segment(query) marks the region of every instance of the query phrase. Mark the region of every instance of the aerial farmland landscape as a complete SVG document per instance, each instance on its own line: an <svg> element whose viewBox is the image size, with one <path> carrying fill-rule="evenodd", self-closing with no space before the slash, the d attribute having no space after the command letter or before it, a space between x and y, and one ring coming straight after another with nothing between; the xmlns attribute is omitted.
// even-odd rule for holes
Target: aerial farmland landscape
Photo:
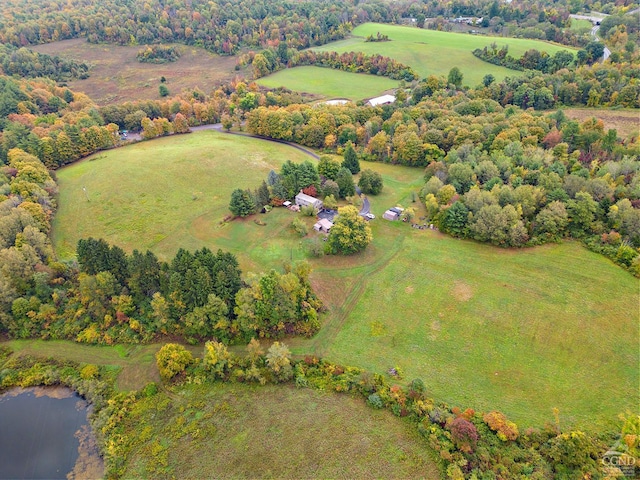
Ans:
<svg viewBox="0 0 640 480"><path fill-rule="evenodd" d="M370 0L152 1L7 0L0 13L0 478L288 478L573 479L640 477L640 7L632 1L603 2L466 0L441 2Z"/></svg>

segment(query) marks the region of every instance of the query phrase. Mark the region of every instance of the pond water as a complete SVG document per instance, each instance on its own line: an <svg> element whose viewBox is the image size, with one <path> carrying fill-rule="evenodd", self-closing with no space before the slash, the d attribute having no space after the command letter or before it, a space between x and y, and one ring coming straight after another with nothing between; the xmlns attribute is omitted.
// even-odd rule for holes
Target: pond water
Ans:
<svg viewBox="0 0 640 480"><path fill-rule="evenodd" d="M101 478L103 474L103 466L88 422L89 404L68 388L37 388L11 389L0 396L0 479L60 479Z"/></svg>

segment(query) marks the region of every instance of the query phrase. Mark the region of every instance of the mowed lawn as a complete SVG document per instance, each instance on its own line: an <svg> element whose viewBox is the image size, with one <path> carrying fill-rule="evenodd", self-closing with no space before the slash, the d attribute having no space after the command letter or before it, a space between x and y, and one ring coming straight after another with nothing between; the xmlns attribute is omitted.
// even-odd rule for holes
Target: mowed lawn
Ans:
<svg viewBox="0 0 640 480"><path fill-rule="evenodd" d="M102 238L129 251L151 249L163 259L170 259L180 247L193 250L204 246L215 247L214 242L220 237L222 246L232 246L235 252L244 251L251 235L262 237L267 232L272 236L280 222L270 222L266 219L292 212L282 209L263 217L267 226L259 226L251 220L240 220L221 226L220 221L230 213L228 207L232 191L237 188L257 188L272 168L277 171L286 160L297 162L312 158L297 150L283 144L212 131L204 131L186 135L174 136L103 152L57 171L60 193L58 211L54 221L53 236L56 253L63 259L73 257L78 239L90 237Z"/></svg>
<svg viewBox="0 0 640 480"><path fill-rule="evenodd" d="M572 18L571 21L570 29L573 30L580 32L589 32L591 31L593 27L593 23L591 21L587 20L578 19Z"/></svg>
<svg viewBox="0 0 640 480"><path fill-rule="evenodd" d="M469 241L457 240L432 231L422 231L396 224L379 227L377 235L405 235L402 244L384 266L359 278L364 286L358 300L346 314L335 336L325 338L319 347L330 360L382 373L393 367L400 367L405 373L405 381L422 377L432 397L456 406L484 411L500 410L522 426L540 426L553 421L553 409L558 407L562 425L600 431L611 428L620 412L637 410L639 362L638 310L639 298L638 280L605 259L572 242L517 251L499 249Z"/></svg>
<svg viewBox="0 0 640 480"><path fill-rule="evenodd" d="M429 455L426 440L421 437L410 422L400 420L389 412L371 409L361 398L287 386L259 386L217 383L213 385L172 388L170 395L162 392L153 397L140 400L133 415L125 423L125 434L131 436L134 443L123 478L415 478L440 479L439 469Z"/></svg>
<svg viewBox="0 0 640 480"><path fill-rule="evenodd" d="M285 87L295 91L321 95L329 98L338 97L356 101L379 95L383 92L398 87L398 81L386 77L348 72L327 68L311 66L302 66L289 69L282 70L266 77L261 78L256 82L263 86L271 88Z"/></svg>
<svg viewBox="0 0 640 480"><path fill-rule="evenodd" d="M463 84L473 86L479 85L486 74L493 74L498 81L507 76L521 75L521 72L490 64L475 57L471 52L477 48L482 48L494 42L500 47L509 45L509 54L517 58L526 51L533 48L553 54L560 50L574 50L569 47L562 46L536 40L509 38L446 32L383 24L368 23L358 26L353 30L351 38L312 48L316 50L347 52L354 51L391 57L411 67L423 78L433 74L447 76L450 69L458 66L464 75ZM378 32L389 36L390 42L364 42L368 35L374 35Z"/></svg>

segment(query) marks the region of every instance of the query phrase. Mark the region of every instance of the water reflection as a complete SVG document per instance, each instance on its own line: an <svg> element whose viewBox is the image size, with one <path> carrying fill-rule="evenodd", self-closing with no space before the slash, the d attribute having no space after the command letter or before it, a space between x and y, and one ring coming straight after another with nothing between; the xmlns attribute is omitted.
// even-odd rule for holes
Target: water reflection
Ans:
<svg viewBox="0 0 640 480"><path fill-rule="evenodd" d="M0 396L0 479L33 479L98 478L102 477L103 469L88 422L89 405L71 390L64 388L38 388L13 389Z"/></svg>

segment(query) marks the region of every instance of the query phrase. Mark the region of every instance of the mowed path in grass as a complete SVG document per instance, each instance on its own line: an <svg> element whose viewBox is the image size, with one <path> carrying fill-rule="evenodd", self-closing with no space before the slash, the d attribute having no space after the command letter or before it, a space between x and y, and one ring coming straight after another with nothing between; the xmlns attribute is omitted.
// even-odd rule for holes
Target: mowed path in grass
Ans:
<svg viewBox="0 0 640 480"><path fill-rule="evenodd" d="M261 78L256 82L264 87L275 88L283 86L295 91L316 94L328 97L340 97L355 101L376 96L385 91L398 87L398 81L386 77L355 73L314 66L304 66L282 70L266 77Z"/></svg>
<svg viewBox="0 0 640 480"><path fill-rule="evenodd" d="M471 52L477 48L482 48L494 42L500 47L509 45L509 54L518 59L526 51L533 48L547 52L552 55L561 50L575 51L571 48L536 40L496 37L436 31L403 26L369 23L354 28L351 38L312 48L316 50L335 51L340 53L353 51L386 56L393 58L400 62L410 66L423 78L433 74L447 76L450 69L458 66L464 75L463 84L473 86L479 85L486 74L493 74L498 81L507 76L521 75L521 72L490 64L475 57ZM378 32L389 37L391 41L385 42L364 42L368 35L374 35Z"/></svg>
<svg viewBox="0 0 640 480"><path fill-rule="evenodd" d="M54 243L57 254L63 259L73 257L78 239L87 237L102 238L129 251L151 249L163 259L170 259L180 247L193 250L219 241L222 247L239 254L246 249L252 238L277 235L275 229L283 222L267 222L266 226L258 226L250 219L220 226L220 221L229 213L228 206L232 191L237 188L257 188L271 169L278 171L286 159L298 162L309 159L307 155L286 145L213 131L204 131L159 139L104 152L59 170L57 176L60 190L59 207L54 222ZM282 208L267 219L292 213Z"/></svg>
<svg viewBox="0 0 640 480"><path fill-rule="evenodd" d="M405 381L422 377L432 397L457 406L484 411L501 410L521 426L540 426L553 421L553 408L559 408L562 425L578 427L591 431L610 429L619 413L637 408L639 346L638 325L638 280L605 259L572 242L517 251L502 250L468 241L457 240L435 232L412 230L405 237L396 254L383 267L361 277L366 286L334 337L326 338L320 347L328 359L382 373L397 365L405 372ZM399 228L409 226L396 224L378 230L377 235L401 235Z"/></svg>
<svg viewBox="0 0 640 480"><path fill-rule="evenodd" d="M124 478L369 478L413 478L436 479L441 478L424 439L410 422L401 420L386 411L375 410L367 406L362 398L290 386L227 384L216 383L204 386L188 386L173 388L169 396L163 392L139 402L132 417L124 422L125 431L133 437L133 448ZM166 454L166 468L157 460Z"/></svg>

